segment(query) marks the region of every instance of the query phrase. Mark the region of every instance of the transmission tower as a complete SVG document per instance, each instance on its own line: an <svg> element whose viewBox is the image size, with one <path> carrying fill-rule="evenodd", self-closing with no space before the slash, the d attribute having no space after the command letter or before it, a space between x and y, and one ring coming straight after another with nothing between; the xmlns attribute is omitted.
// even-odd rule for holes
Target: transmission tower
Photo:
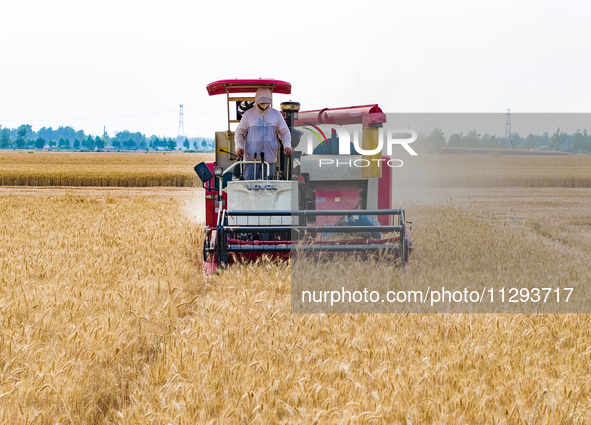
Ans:
<svg viewBox="0 0 591 425"><path fill-rule="evenodd" d="M106 126L104 126L104 127L103 137L105 138L107 137Z"/></svg>
<svg viewBox="0 0 591 425"><path fill-rule="evenodd" d="M183 110L183 106L184 105L180 104L179 124L178 131L178 138L184 137L185 136L184 129Z"/></svg>
<svg viewBox="0 0 591 425"><path fill-rule="evenodd" d="M512 136L511 131L511 122L510 109L507 109L506 125L505 136L505 140L509 141L509 139L510 141Z"/></svg>

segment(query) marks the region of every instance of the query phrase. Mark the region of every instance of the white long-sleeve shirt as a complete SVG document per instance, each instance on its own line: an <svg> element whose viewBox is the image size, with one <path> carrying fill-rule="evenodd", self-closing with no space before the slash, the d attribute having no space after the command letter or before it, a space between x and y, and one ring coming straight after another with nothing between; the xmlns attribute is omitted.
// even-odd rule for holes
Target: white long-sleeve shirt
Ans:
<svg viewBox="0 0 591 425"><path fill-rule="evenodd" d="M266 110L262 112L256 105L245 112L235 132L235 149L244 149L245 153L244 160L254 160L254 153L257 153L257 160L261 157L260 153L264 152L265 161L272 163L277 162L277 136L281 139L284 147L291 147L291 136L290 131L281 113L270 107Z"/></svg>

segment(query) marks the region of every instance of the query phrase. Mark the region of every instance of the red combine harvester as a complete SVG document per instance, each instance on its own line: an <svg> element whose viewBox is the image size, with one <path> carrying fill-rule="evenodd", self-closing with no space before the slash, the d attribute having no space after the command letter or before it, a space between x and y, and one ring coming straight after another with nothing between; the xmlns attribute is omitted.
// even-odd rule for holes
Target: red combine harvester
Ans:
<svg viewBox="0 0 591 425"><path fill-rule="evenodd" d="M392 209L392 176L390 167L378 165L390 159L380 154L371 156L359 155L351 142L349 155L344 155L334 128L330 138L325 137L320 125L362 125L362 149L368 150L375 146L379 129L386 121L386 117L377 104L300 112L300 103L290 101L281 103L281 111L292 134L293 155L285 155L279 139L278 144L279 154L272 180L264 180L255 174L255 180L244 180L243 171L244 164L256 162L263 170L270 165L262 159L255 161L243 161L235 155L234 134L230 125L239 123L243 114L254 105L254 93L261 87L269 88L273 93L291 94L291 83L270 79L217 80L206 87L209 95L225 94L227 98L228 130L215 133L215 161L197 164L194 169L202 181L205 192L205 215L206 221L203 253L205 274L214 273L218 267L236 261L254 261L263 255L286 259L294 252L320 253L331 256L338 252L384 254L404 267L408 263L412 247L411 226L407 229L404 209ZM364 159L369 164L369 159L379 159L371 162L371 166L357 167L351 165ZM313 134L322 142L313 148ZM305 131L308 140L302 144Z"/></svg>

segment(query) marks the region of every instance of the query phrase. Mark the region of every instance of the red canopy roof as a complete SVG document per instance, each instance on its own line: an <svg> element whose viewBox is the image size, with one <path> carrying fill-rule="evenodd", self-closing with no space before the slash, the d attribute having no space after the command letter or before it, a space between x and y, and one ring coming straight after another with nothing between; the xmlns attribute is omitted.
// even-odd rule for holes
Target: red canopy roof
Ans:
<svg viewBox="0 0 591 425"><path fill-rule="evenodd" d="M291 94L291 84L285 81L270 79L227 79L213 82L207 85L206 88L210 96L214 95L230 93L255 93L259 87L268 87L273 93L286 94Z"/></svg>

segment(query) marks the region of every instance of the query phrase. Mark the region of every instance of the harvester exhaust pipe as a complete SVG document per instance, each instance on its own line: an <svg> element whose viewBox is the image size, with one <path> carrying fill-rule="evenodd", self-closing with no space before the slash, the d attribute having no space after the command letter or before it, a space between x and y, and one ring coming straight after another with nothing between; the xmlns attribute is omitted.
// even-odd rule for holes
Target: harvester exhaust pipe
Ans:
<svg viewBox="0 0 591 425"><path fill-rule="evenodd" d="M295 121L298 119L300 107L300 102L281 102L281 110L286 122L292 136L292 147L294 148L298 146L299 142L299 138L298 131L294 128ZM280 168L282 179L291 180L293 172L292 168L293 164L289 155L285 155L282 148L280 151Z"/></svg>
<svg viewBox="0 0 591 425"><path fill-rule="evenodd" d="M260 159L261 157L261 180L266 180L268 176L265 176L264 171L264 152L261 152Z"/></svg>

